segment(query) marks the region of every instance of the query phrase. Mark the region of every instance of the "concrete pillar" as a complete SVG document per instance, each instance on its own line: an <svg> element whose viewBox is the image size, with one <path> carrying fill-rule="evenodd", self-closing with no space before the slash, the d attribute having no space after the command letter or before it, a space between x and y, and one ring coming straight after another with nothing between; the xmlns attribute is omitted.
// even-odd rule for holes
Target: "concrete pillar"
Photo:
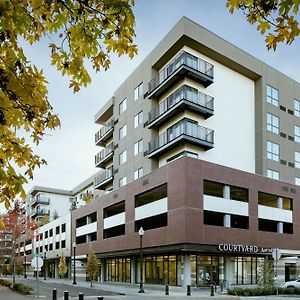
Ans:
<svg viewBox="0 0 300 300"><path fill-rule="evenodd" d="M135 258L131 258L130 263L131 266L130 281L132 284L136 283L136 260Z"/></svg>
<svg viewBox="0 0 300 300"><path fill-rule="evenodd" d="M55 273L54 271L55 275L55 278L59 278L59 268L58 267L59 263L59 259L56 259L55 262Z"/></svg>
<svg viewBox="0 0 300 300"><path fill-rule="evenodd" d="M100 275L100 282L104 282L105 280L105 261L106 260L102 259L101 260L100 264L101 262Z"/></svg>
<svg viewBox="0 0 300 300"><path fill-rule="evenodd" d="M234 282L232 282L232 280L234 272L234 263L229 256L224 256L224 265L225 269L224 274L224 279L227 280L229 288L232 284L236 283ZM225 286L224 287L225 289Z"/></svg>
<svg viewBox="0 0 300 300"><path fill-rule="evenodd" d="M278 197L277 200L277 208L278 208L282 209L283 207L283 201L282 197Z"/></svg>
<svg viewBox="0 0 300 300"><path fill-rule="evenodd" d="M223 198L228 199L230 199L230 186L225 185L223 189Z"/></svg>
<svg viewBox="0 0 300 300"><path fill-rule="evenodd" d="M191 285L191 264L190 255L186 254L187 255L183 255L183 265L182 282L182 286L185 287L188 285Z"/></svg>
<svg viewBox="0 0 300 300"><path fill-rule="evenodd" d="M278 222L277 225L277 233L283 233L283 223L282 222Z"/></svg>
<svg viewBox="0 0 300 300"><path fill-rule="evenodd" d="M223 225L225 226L223 227L231 227L231 216L229 214L225 214L224 217L223 221L224 221Z"/></svg>

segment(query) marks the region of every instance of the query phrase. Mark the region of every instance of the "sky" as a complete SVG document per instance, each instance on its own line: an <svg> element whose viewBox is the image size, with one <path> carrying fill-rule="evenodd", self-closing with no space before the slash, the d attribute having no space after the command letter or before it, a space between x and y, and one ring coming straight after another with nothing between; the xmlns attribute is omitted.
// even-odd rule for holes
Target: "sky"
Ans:
<svg viewBox="0 0 300 300"><path fill-rule="evenodd" d="M108 71L102 71L98 73L92 73L92 84L75 95L69 87L68 79L63 77L50 63L50 50L46 43L42 43L25 47L25 52L33 63L44 70L44 74L49 83L49 101L54 108L54 112L58 114L62 124L61 129L50 132L35 150L37 154L46 159L48 166L43 166L35 172L34 179L25 186L26 191L36 185L70 190L97 171L94 165L94 156L99 150L94 144L94 135L99 129L99 125L94 125L94 116L111 96L118 87L142 61L163 38L167 33L183 16L187 17L280 71L300 82L300 62L299 58L300 38L290 46L283 45L278 47L275 53L267 50L263 38L254 26L247 23L242 13L230 14L225 6L226 0L136 0L134 11L136 22L136 36L135 41L139 49L138 55L132 60L127 57L113 57L111 67Z"/></svg>

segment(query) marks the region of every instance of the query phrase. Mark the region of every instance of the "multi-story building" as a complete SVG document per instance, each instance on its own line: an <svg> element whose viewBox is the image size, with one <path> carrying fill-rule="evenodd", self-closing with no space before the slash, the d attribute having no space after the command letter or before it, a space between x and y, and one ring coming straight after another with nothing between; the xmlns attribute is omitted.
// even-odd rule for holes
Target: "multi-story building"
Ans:
<svg viewBox="0 0 300 300"><path fill-rule="evenodd" d="M265 257L271 257L270 248L281 248L283 256L278 273L281 280L292 278L300 248L297 238L300 228L298 221L300 217L296 197L299 193L300 173L300 84L202 27L186 18L182 18L114 93L111 98L95 116L95 122L102 126L95 136L96 145L101 146L101 151L95 156L95 166L104 169L95 179L95 188L110 193L72 213L73 238L77 241L78 255L85 255L90 245L102 260L102 280L134 282L139 282L139 228L144 227L145 264L144 281L150 283L167 283L177 285L204 285L212 281L219 283L226 279L229 284L251 284L257 282L257 269ZM81 230L86 224L80 221L92 215L94 220L87 231Z"/></svg>

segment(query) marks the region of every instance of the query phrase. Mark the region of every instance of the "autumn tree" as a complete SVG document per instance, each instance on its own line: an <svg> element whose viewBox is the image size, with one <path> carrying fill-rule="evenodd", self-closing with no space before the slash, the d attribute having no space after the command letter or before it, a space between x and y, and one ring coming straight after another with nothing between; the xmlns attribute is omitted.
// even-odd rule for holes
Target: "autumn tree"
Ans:
<svg viewBox="0 0 300 300"><path fill-rule="evenodd" d="M92 249L93 248L90 248L88 253L87 260L86 265L85 263L86 272L89 278L90 282L90 286L92 287L92 284L94 280L96 280L99 273L99 261L94 252Z"/></svg>
<svg viewBox="0 0 300 300"><path fill-rule="evenodd" d="M15 271L17 275L23 274L24 267L23 266L23 262L19 259L21 258L17 258L16 261L15 265L16 263Z"/></svg>
<svg viewBox="0 0 300 300"><path fill-rule="evenodd" d="M253 25L257 24L257 29L261 34L266 36L265 40L267 48L270 49L276 50L277 44L282 43L291 44L300 32L299 24L296 18L298 13L300 2L299 0L227 0L226 6L232 14L236 10L240 10L244 12L248 22Z"/></svg>
<svg viewBox="0 0 300 300"><path fill-rule="evenodd" d="M60 127L60 120L53 110L48 97L47 82L42 70L38 69L27 57L23 49L25 43L33 44L38 42L48 40L50 61L62 75L67 75L70 79L70 87L75 92L79 91L82 86L86 86L92 81L85 64L91 64L95 71L107 70L111 64L110 57L111 53L115 53L120 56L126 54L131 58L136 54L137 48L133 41L135 34L132 8L135 0L11 0L9 1L0 1L0 202L4 202L7 209L16 195L25 198L23 186L28 180L33 178L34 169L45 165L46 161L33 152L30 143L38 145L47 131Z"/></svg>
<svg viewBox="0 0 300 300"><path fill-rule="evenodd" d="M64 253L62 253L60 259L58 267L59 274L61 278L64 278L67 272L68 268L66 263L66 259L65 258Z"/></svg>

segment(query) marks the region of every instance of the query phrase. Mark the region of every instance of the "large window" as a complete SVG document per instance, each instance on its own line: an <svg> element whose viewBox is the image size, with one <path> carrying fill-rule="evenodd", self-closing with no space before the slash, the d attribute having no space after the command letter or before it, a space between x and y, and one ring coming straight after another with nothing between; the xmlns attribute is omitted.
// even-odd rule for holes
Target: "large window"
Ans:
<svg viewBox="0 0 300 300"><path fill-rule="evenodd" d="M120 140L126 136L127 134L127 124L123 125L119 130L119 138Z"/></svg>
<svg viewBox="0 0 300 300"><path fill-rule="evenodd" d="M105 264L106 268L105 277L106 282L107 281L126 282L131 283L130 279L131 267L130 258L113 258L111 259L106 259Z"/></svg>
<svg viewBox="0 0 300 300"><path fill-rule="evenodd" d="M298 117L300 117L300 101L295 99L294 102L294 115Z"/></svg>
<svg viewBox="0 0 300 300"><path fill-rule="evenodd" d="M276 116L270 113L267 113L267 130L274 133L278 134L279 132L279 118Z"/></svg>
<svg viewBox="0 0 300 300"><path fill-rule="evenodd" d="M300 168L300 152L297 152L296 150L295 155L295 166L296 168Z"/></svg>
<svg viewBox="0 0 300 300"><path fill-rule="evenodd" d="M143 151L143 141L142 139L138 141L134 144L134 155L137 155Z"/></svg>
<svg viewBox="0 0 300 300"><path fill-rule="evenodd" d="M271 160L278 161L279 161L279 145L276 143L269 141L267 141L267 158ZM300 160L300 157L299 158ZM300 161L299 162L300 164Z"/></svg>
<svg viewBox="0 0 300 300"><path fill-rule="evenodd" d="M127 99L125 98L119 105L119 115L121 115L125 110L126 112L127 106Z"/></svg>
<svg viewBox="0 0 300 300"><path fill-rule="evenodd" d="M124 151L123 152L119 154L119 165L120 165L124 164L127 160L127 152L126 150Z"/></svg>
<svg viewBox="0 0 300 300"><path fill-rule="evenodd" d="M140 112L134 116L134 128L136 128L141 124L143 123L143 111Z"/></svg>
<svg viewBox="0 0 300 300"><path fill-rule="evenodd" d="M279 180L279 172L271 169L267 169L267 177L274 179Z"/></svg>
<svg viewBox="0 0 300 300"><path fill-rule="evenodd" d="M143 91L143 83L141 83L135 88L134 93L134 98L135 102L141 95L142 97Z"/></svg>
<svg viewBox="0 0 300 300"><path fill-rule="evenodd" d="M267 85L267 102L273 105L278 107L279 105L279 94L278 90L274 88L271 86Z"/></svg>
<svg viewBox="0 0 300 300"><path fill-rule="evenodd" d="M295 126L294 130L295 136L294 137L294 141L300 143L300 127L296 125Z"/></svg>
<svg viewBox="0 0 300 300"><path fill-rule="evenodd" d="M121 187L127 184L127 177L122 177L124 178L119 179L119 187Z"/></svg>

